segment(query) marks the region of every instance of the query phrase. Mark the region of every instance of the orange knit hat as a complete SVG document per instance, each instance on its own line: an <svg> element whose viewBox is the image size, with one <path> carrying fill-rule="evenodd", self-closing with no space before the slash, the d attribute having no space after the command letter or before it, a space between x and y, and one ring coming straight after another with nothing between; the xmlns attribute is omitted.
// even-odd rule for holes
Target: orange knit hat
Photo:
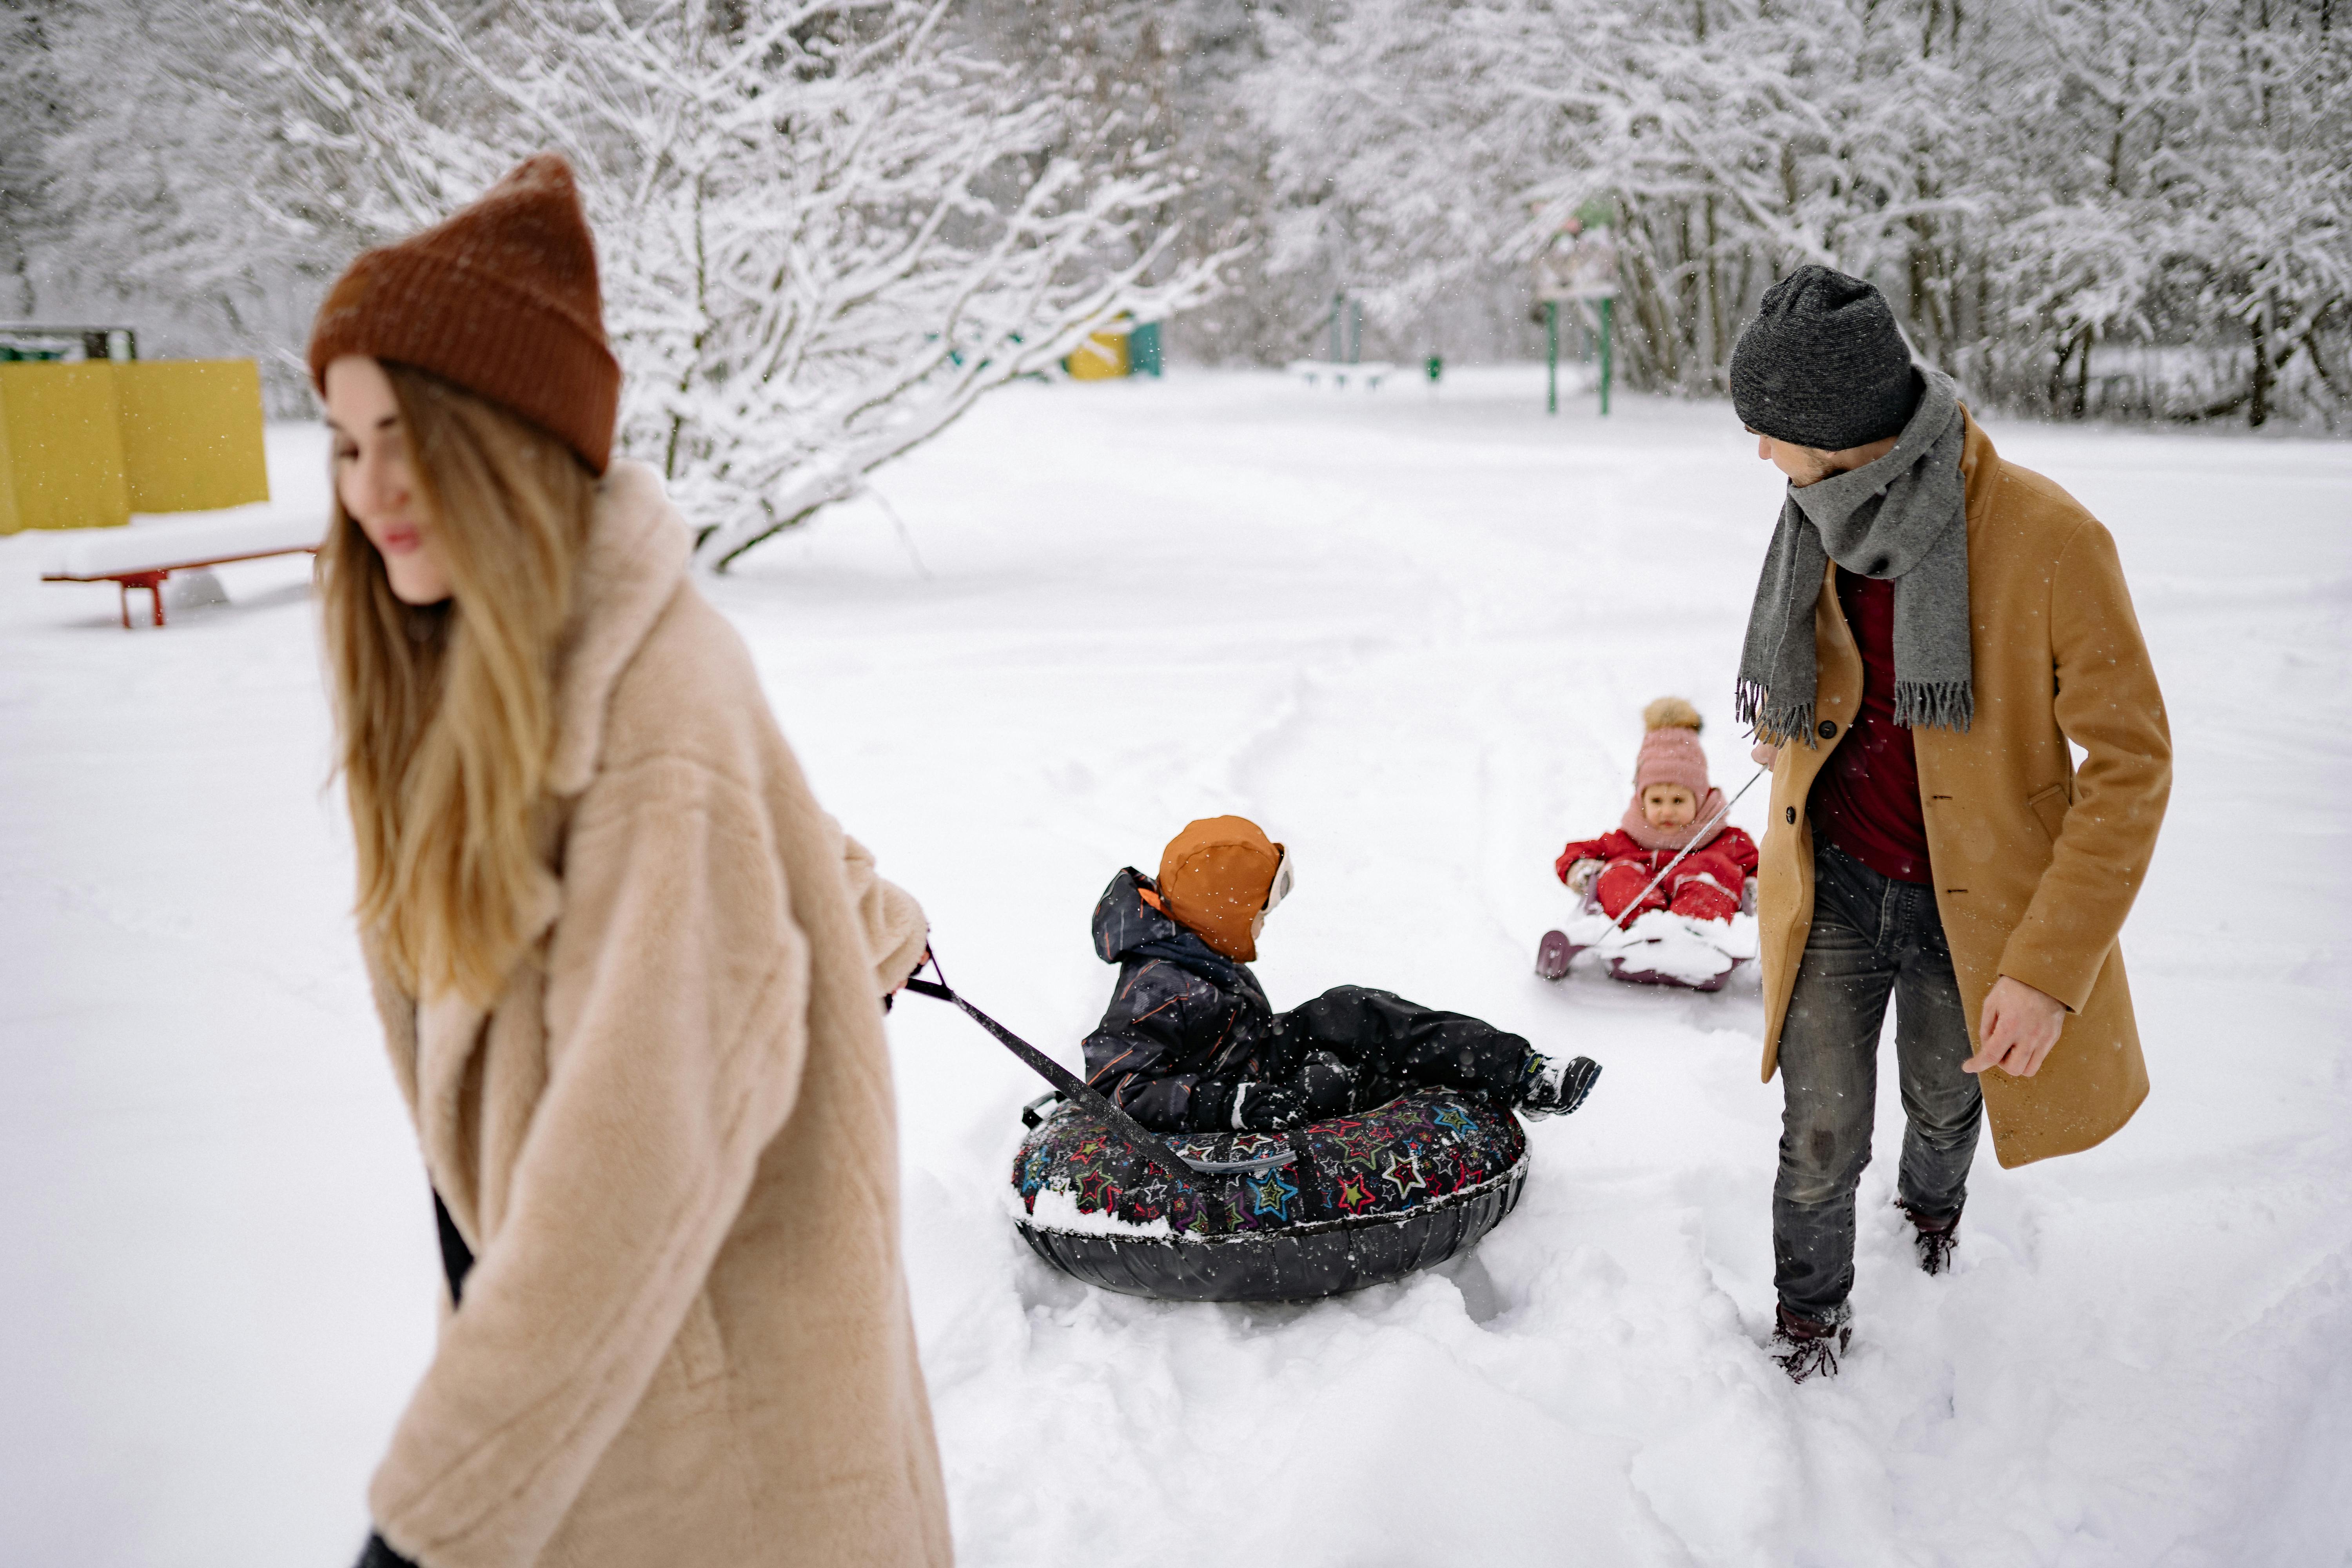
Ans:
<svg viewBox="0 0 2352 1568"><path fill-rule="evenodd" d="M322 395L326 367L340 355L362 354L428 372L515 413L563 440L600 476L609 464L622 376L604 333L593 243L566 161L551 153L527 159L472 204L423 234L362 254L331 289L316 320L307 358Z"/></svg>

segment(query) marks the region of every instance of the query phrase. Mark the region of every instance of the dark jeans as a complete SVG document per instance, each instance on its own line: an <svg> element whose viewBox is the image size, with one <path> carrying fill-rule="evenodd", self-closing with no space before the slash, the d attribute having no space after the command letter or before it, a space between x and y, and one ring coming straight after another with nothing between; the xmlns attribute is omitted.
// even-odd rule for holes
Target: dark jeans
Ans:
<svg viewBox="0 0 2352 1568"><path fill-rule="evenodd" d="M1846 1300L1853 1280L1856 1186L1870 1159L1879 1038L1890 994L1895 997L1900 1090L1906 1121L1897 1186L1898 1202L1930 1222L1958 1215L1982 1117L1979 1082L1960 1068L1973 1049L1932 887L1887 879L1824 842L1815 852L1815 909L1780 1042L1779 1068L1784 1087L1784 1120L1773 1208L1777 1290L1783 1306L1810 1319L1831 1320Z"/></svg>

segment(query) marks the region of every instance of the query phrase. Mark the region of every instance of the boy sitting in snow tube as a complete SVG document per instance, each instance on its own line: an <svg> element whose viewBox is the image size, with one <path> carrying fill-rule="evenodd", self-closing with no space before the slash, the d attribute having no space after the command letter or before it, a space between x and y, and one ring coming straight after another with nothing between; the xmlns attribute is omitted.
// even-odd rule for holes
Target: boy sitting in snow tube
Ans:
<svg viewBox="0 0 2352 1568"><path fill-rule="evenodd" d="M1122 969L1101 1026L1084 1041L1088 1082L1147 1128L1161 1131L1284 1131L1315 1121L1373 1109L1421 1085L1482 1092L1530 1116L1563 1115L1580 1105L1601 1070L1590 1058L1546 1058L1521 1038L1465 1016L1428 1009L1382 991L1342 985L1289 1012L1275 1014L1250 969L1265 917L1289 889L1291 872L1286 852L1245 818L1222 817L1192 822L1166 848L1156 881L1128 867L1115 877L1097 903L1092 924L1098 956Z"/></svg>
<svg viewBox="0 0 2352 1568"><path fill-rule="evenodd" d="M1633 797L1618 828L1594 839L1569 843L1554 863L1557 874L1574 893L1593 892L1603 912L1614 921L1638 898L1643 910L1662 909L1695 921L1728 921L1738 909L1745 885L1759 865L1758 847L1741 828L1717 823L1654 889L1649 884L1698 834L1699 827L1722 816L1723 794L1709 784L1706 755L1697 737L1703 721L1687 700L1667 696L1650 703L1643 715L1647 732L1638 753Z"/></svg>

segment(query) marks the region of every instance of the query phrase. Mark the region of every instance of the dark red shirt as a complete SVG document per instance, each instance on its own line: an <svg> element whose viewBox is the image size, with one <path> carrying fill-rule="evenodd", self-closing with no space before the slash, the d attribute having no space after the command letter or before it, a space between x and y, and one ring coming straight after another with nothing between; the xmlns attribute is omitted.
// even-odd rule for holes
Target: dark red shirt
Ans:
<svg viewBox="0 0 2352 1568"><path fill-rule="evenodd" d="M1835 575L1841 605L1860 649L1865 675L1860 714L1814 784L1810 807L1816 832L1854 859L1889 878L1915 883L1932 882L1912 733L1894 720L1895 676L1893 647L1894 582L1854 575L1841 567Z"/></svg>

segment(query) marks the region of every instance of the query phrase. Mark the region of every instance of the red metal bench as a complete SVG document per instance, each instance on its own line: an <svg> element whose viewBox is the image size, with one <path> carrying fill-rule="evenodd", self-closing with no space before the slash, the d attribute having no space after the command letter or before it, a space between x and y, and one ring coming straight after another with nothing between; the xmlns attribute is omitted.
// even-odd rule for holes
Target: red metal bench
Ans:
<svg viewBox="0 0 2352 1568"><path fill-rule="evenodd" d="M324 521L264 503L234 511L132 524L130 528L82 531L59 542L55 562L42 574L43 581L77 583L114 582L120 586L122 626L131 627L128 596L134 588L150 593L152 626L167 624L162 588L171 574L279 555L317 552Z"/></svg>
<svg viewBox="0 0 2352 1568"><path fill-rule="evenodd" d="M151 595L152 624L160 628L167 624L162 593L163 584L174 571L188 571L284 554L317 552L316 544L180 562L165 566L144 569L99 573L85 576L62 573L44 574L42 581L89 583L111 580L120 585L121 626L129 630L131 626L128 596L132 588L145 589Z"/></svg>

